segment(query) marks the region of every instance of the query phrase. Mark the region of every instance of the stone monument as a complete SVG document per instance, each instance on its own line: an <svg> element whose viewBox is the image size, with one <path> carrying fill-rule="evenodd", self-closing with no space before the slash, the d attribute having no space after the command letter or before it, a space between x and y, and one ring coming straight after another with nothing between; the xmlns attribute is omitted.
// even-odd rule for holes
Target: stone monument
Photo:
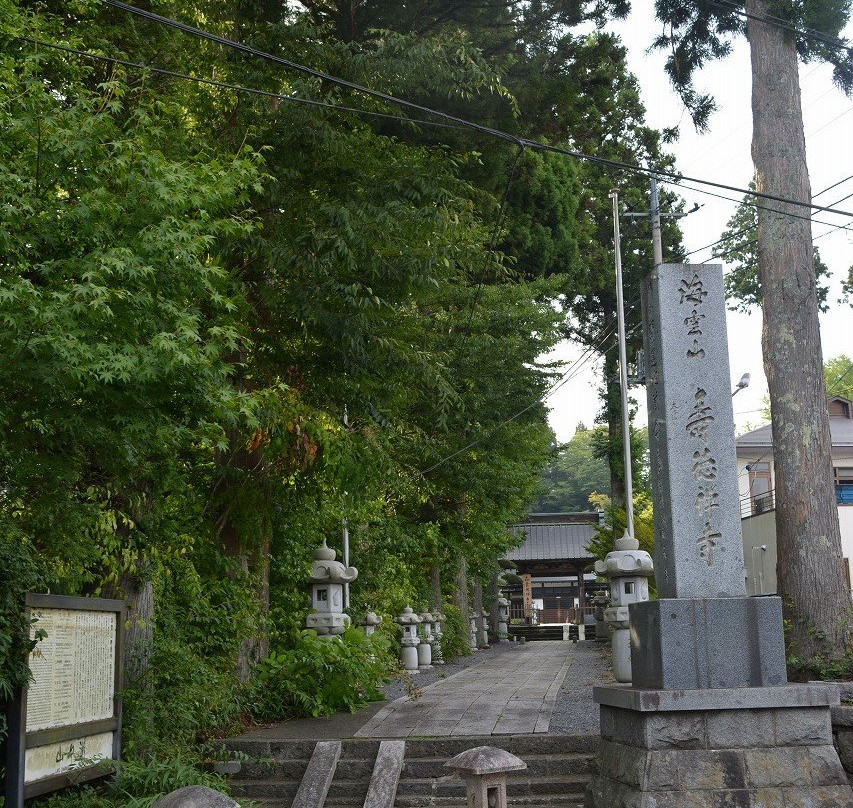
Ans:
<svg viewBox="0 0 853 808"><path fill-rule="evenodd" d="M477 622L478 618L472 613L469 618L470 638L469 636L470 647L472 651L478 651L477 634Z"/></svg>
<svg viewBox="0 0 853 808"><path fill-rule="evenodd" d="M827 685L787 685L780 598L746 597L722 275L719 265L659 265L643 282L643 302L652 478L655 515L655 571L660 600L629 606L633 685L595 687L594 698L601 706L601 743L598 769L586 794L589 808L687 806L731 806L735 808L852 808L853 795L831 740L830 707L839 701L838 689Z"/></svg>
<svg viewBox="0 0 853 808"><path fill-rule="evenodd" d="M432 647L433 664L437 665L441 665L445 664L442 648L442 632L441 624L446 621L446 616L438 610L432 611L433 619L433 633L434 641Z"/></svg>
<svg viewBox="0 0 853 808"><path fill-rule="evenodd" d="M350 624L350 618L344 611L343 586L355 580L359 574L355 567L348 567L336 560L336 552L328 547L324 538L322 545L315 550L310 579L312 592L312 602L314 611L306 617L306 627L315 631L321 638L332 638L341 636Z"/></svg>
<svg viewBox="0 0 853 808"><path fill-rule="evenodd" d="M595 625L595 640L598 642L604 642L608 640L610 635L610 631L609 626L604 617L604 613L609 603L608 595L602 591L597 591L592 600L595 609L594 613L596 622Z"/></svg>

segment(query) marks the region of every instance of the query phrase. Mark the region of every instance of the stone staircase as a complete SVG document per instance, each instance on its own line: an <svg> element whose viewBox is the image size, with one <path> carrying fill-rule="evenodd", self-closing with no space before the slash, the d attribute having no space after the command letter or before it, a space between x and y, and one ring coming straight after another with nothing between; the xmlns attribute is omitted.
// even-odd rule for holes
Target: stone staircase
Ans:
<svg viewBox="0 0 853 808"><path fill-rule="evenodd" d="M406 739L404 766L397 790L395 808L420 808L424 806L466 806L464 782L444 768L444 763L458 753L477 746L488 745L500 747L520 757L529 766L526 770L509 774L507 790L510 806L537 808L581 808L599 740L598 736L519 735L507 736L429 738ZM239 772L232 776L232 790L236 799L268 808L290 808L317 742L296 740L274 741L252 741L230 740L225 746L243 758ZM379 746L379 739L350 739L341 741L341 752L325 802L328 807L363 806Z"/></svg>

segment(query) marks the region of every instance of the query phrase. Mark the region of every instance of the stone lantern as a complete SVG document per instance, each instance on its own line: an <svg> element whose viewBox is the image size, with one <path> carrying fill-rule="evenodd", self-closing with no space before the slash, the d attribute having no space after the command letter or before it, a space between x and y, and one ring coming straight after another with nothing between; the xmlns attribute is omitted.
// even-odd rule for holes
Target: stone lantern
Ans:
<svg viewBox="0 0 853 808"><path fill-rule="evenodd" d="M382 621L382 617L369 610L360 624L363 628L366 636L370 636L374 634L376 628Z"/></svg>
<svg viewBox="0 0 853 808"><path fill-rule="evenodd" d="M486 746L482 746L464 751L445 763L446 767L455 770L466 780L467 808L507 808L506 779L507 772L527 769L527 764L516 756L502 749Z"/></svg>
<svg viewBox="0 0 853 808"><path fill-rule="evenodd" d="M507 641L509 638L508 627L509 621L510 601L501 593L498 599L498 637L499 641Z"/></svg>
<svg viewBox="0 0 853 808"><path fill-rule="evenodd" d="M605 610L609 603L609 599L607 593L603 591L597 591L592 600L596 622L595 629L595 641L602 642L609 640L609 628L604 616Z"/></svg>
<svg viewBox="0 0 853 808"><path fill-rule="evenodd" d="M421 621L420 617L414 613L411 607L407 606L398 617L393 619L402 629L401 645L401 663L404 669L411 674L418 673L418 647L420 643L420 639L418 635L417 626Z"/></svg>
<svg viewBox="0 0 853 808"><path fill-rule="evenodd" d="M481 636L482 640L482 648L489 648L489 620L490 616L489 612L482 610L480 617L478 629L482 632Z"/></svg>
<svg viewBox="0 0 853 808"><path fill-rule="evenodd" d="M422 635L417 649L418 657L418 669L425 670L432 667L432 646L434 642L434 637L432 630L434 619L433 615L429 612L424 612L419 615L422 627Z"/></svg>
<svg viewBox="0 0 853 808"><path fill-rule="evenodd" d="M312 604L314 611L306 617L306 627L315 630L319 637L330 638L342 635L351 622L349 617L344 611L343 592L344 584L349 584L357 578L359 572L353 567L347 567L336 559L336 552L327 546L325 539L322 545L315 550L311 571Z"/></svg>
<svg viewBox="0 0 853 808"><path fill-rule="evenodd" d="M433 663L437 665L442 665L446 663L444 662L441 639L443 634L441 624L446 621L446 616L442 613L438 611L433 611L433 635L434 641L432 647L432 651Z"/></svg>
<svg viewBox="0 0 853 808"><path fill-rule="evenodd" d="M616 549L608 554L603 561L596 561L595 566L596 573L610 578L610 606L604 612L604 617L614 630L612 636L612 654L614 673L617 682L628 683L632 681L631 665L629 608L630 604L649 600L648 587L648 579L653 573L653 564L651 556L644 551L639 550L639 542L626 534L614 543Z"/></svg>

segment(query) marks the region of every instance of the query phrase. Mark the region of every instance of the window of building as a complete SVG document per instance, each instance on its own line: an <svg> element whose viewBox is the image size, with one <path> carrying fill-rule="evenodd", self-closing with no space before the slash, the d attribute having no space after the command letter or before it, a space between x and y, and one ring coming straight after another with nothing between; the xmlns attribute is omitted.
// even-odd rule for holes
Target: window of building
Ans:
<svg viewBox="0 0 853 808"><path fill-rule="evenodd" d="M837 503L841 505L853 505L853 466L849 467L838 467L834 468L834 479Z"/></svg>
<svg viewBox="0 0 853 808"><path fill-rule="evenodd" d="M750 464L749 479L752 514L756 515L773 509L774 506L770 462L755 462Z"/></svg>

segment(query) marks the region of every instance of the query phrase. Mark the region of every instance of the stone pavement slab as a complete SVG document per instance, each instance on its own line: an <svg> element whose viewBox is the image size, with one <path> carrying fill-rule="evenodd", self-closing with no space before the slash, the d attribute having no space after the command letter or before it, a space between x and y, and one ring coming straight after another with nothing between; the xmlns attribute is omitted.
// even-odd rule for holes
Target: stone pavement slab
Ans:
<svg viewBox="0 0 853 808"><path fill-rule="evenodd" d="M357 731L356 737L388 738L392 737L527 734L548 732L552 712L562 683L575 655L577 646L561 641L527 643L511 653L497 655L423 688L421 698L413 701L408 697L402 697L382 708Z"/></svg>

